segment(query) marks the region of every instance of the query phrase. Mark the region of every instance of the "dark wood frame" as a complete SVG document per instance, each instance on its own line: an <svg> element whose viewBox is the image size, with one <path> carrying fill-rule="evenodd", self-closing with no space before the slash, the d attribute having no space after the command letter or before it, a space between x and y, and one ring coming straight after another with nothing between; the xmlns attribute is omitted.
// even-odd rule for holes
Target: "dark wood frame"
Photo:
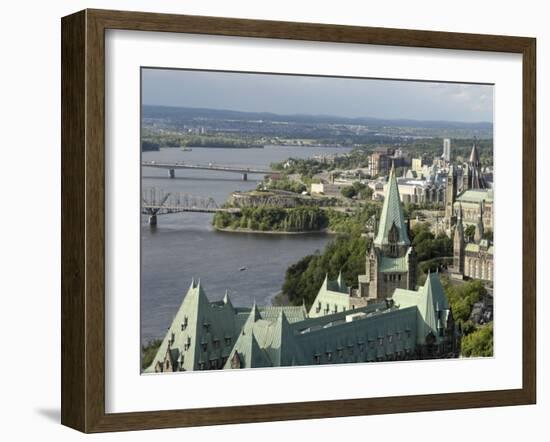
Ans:
<svg viewBox="0 0 550 442"><path fill-rule="evenodd" d="M84 432L98 432L330 417L529 404L535 404L536 397L536 40L532 38L317 24L99 10L86 10L62 18L62 296L62 398L61 423ZM341 400L198 409L105 414L105 266L105 173L104 169L105 139L105 78L105 29L153 31L316 41L517 53L523 56L523 362L523 384L521 389Z"/></svg>

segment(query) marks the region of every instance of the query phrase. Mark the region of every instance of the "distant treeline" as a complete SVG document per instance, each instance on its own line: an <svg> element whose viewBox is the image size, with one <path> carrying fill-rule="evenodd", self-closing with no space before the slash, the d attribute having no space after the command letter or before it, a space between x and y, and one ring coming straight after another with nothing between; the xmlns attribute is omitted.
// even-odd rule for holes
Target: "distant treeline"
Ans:
<svg viewBox="0 0 550 442"><path fill-rule="evenodd" d="M158 151L160 147L158 143L153 142L145 140L141 142L142 151Z"/></svg>
<svg viewBox="0 0 550 442"><path fill-rule="evenodd" d="M244 138L238 137L208 136L210 135L201 136L197 135L191 136L183 134L181 135L175 134L160 135L148 135L142 138L142 150L157 150L160 148L184 147L241 148L261 148L264 146L254 140L249 140Z"/></svg>

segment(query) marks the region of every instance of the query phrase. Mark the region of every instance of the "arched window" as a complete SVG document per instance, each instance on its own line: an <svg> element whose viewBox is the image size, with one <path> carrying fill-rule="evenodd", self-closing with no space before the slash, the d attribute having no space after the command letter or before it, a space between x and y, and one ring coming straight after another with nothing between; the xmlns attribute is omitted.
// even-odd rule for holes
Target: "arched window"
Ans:
<svg viewBox="0 0 550 442"><path fill-rule="evenodd" d="M393 223L388 234L388 239L390 246L390 255L395 256L397 255L397 244L399 240L399 230L396 225L394 221Z"/></svg>

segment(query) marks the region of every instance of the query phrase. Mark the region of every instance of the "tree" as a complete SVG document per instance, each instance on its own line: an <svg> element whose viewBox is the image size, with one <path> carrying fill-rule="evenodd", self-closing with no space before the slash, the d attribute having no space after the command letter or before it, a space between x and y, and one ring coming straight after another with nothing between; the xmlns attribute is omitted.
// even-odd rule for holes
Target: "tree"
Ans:
<svg viewBox="0 0 550 442"><path fill-rule="evenodd" d="M341 189L341 193L344 197L352 199L355 195L356 197L356 192L353 186L348 186L350 187L345 187Z"/></svg>
<svg viewBox="0 0 550 442"><path fill-rule="evenodd" d="M445 290L455 319L464 322L468 321L472 308L473 304L481 300L487 293L487 292L482 282L478 280L474 280L460 285L446 285Z"/></svg>
<svg viewBox="0 0 550 442"><path fill-rule="evenodd" d="M163 340L157 339L159 340L153 340L142 346L141 350L142 356L142 369L146 369L152 362Z"/></svg>
<svg viewBox="0 0 550 442"><path fill-rule="evenodd" d="M366 185L361 183L360 181L355 181L351 186L345 187L341 190L341 194L345 197L350 199L356 197L366 200L372 198L373 190Z"/></svg>
<svg viewBox="0 0 550 442"><path fill-rule="evenodd" d="M461 349L462 355L466 357L488 357L493 356L493 324L492 322L480 328L466 336L462 338Z"/></svg>
<svg viewBox="0 0 550 442"><path fill-rule="evenodd" d="M471 242L474 240L475 232L475 226L473 225L468 225L464 231L464 235L466 242Z"/></svg>

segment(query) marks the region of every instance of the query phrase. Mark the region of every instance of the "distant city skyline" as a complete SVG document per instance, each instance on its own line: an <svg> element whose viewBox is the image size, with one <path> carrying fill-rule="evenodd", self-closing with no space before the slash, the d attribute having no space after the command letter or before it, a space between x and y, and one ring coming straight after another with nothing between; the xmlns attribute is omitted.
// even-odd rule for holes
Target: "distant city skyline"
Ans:
<svg viewBox="0 0 550 442"><path fill-rule="evenodd" d="M142 73L142 104L147 105L157 105L219 109L249 112L267 112L286 115L300 114L333 116L353 118L370 117L384 119L399 119L468 122L493 122L493 85L395 80L303 76L276 74L237 73L214 71L201 71L143 68Z"/></svg>

